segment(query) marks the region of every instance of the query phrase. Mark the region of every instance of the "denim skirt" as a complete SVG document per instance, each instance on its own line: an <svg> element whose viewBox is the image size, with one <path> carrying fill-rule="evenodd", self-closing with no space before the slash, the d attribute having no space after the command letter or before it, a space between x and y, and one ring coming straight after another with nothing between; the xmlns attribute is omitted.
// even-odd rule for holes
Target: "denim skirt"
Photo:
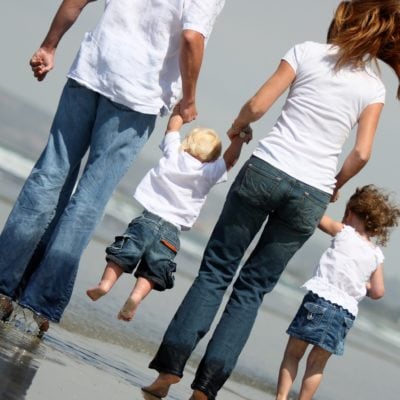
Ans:
<svg viewBox="0 0 400 400"><path fill-rule="evenodd" d="M318 346L331 353L338 355L342 355L344 351L344 344L346 336L353 324L355 318L349 311L338 305L326 300L309 291L304 297L302 302L296 314L287 331L290 336Z"/></svg>

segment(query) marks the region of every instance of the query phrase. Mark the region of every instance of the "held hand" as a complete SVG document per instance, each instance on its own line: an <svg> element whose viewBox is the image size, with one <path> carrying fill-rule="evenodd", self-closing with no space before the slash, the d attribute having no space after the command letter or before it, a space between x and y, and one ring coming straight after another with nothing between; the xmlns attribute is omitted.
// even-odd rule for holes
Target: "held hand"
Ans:
<svg viewBox="0 0 400 400"><path fill-rule="evenodd" d="M230 140L231 140L236 136L241 134L242 133L246 135L246 141L244 142L248 143L251 139L252 141L252 133L253 131L250 125L246 125L248 126L242 128L238 128L233 125L232 125L230 129L228 130L227 134Z"/></svg>
<svg viewBox="0 0 400 400"><path fill-rule="evenodd" d="M180 113L180 103L178 103L174 108L168 122L166 132L172 131L180 131L184 122L182 117Z"/></svg>
<svg viewBox="0 0 400 400"><path fill-rule="evenodd" d="M54 65L54 53L44 49L45 48L39 48L33 55L29 63L33 72L34 77L39 81L42 81L46 76L49 71L53 69Z"/></svg>
<svg viewBox="0 0 400 400"><path fill-rule="evenodd" d="M330 202L335 202L339 199L340 195L339 189L335 188L331 196Z"/></svg>
<svg viewBox="0 0 400 400"><path fill-rule="evenodd" d="M246 131L241 131L239 135L244 141L247 145L253 138L252 132L248 133L244 132Z"/></svg>
<svg viewBox="0 0 400 400"><path fill-rule="evenodd" d="M184 99L182 99L180 103L180 114L182 117L184 123L187 123L192 121L196 119L198 114L196 106L196 103L193 101L189 102Z"/></svg>

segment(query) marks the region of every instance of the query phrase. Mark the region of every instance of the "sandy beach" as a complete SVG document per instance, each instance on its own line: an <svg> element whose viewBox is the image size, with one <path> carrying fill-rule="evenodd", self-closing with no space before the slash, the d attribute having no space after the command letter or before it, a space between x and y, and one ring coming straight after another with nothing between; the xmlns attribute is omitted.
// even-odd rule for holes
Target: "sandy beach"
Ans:
<svg viewBox="0 0 400 400"><path fill-rule="evenodd" d="M85 296L85 289L97 282L104 265L104 246L111 229L121 229L115 226L106 218L83 256L72 300L60 325L54 323L41 341L21 326L22 310L17 311L16 316L10 323L0 323L0 398L6 400L46 400L56 397L61 400L81 399L96 400L153 399L139 389L155 379L156 373L147 367L175 310L193 279L188 271L199 260L189 260L189 255L182 253L178 264L187 265L178 274L175 290L167 292L151 294L141 306L134 320L128 324L117 320L116 315L132 285L132 277L124 276L110 294L97 302L92 302ZM275 381L287 337L284 333L291 316L297 308L300 296L288 291L281 285L266 298L249 341L242 354L234 374L219 393L218 400L263 400L273 399ZM381 398L398 399L398 378L400 371L400 358L399 349L378 338L380 334L372 336L356 326L349 337L345 356L332 358L327 368L327 372L316 399L333 400L375 400ZM186 367L184 377L180 383L172 387L168 399L187 400L191 395L190 384L194 375L194 369L207 343L208 335L199 345ZM0 203L0 223L2 227L12 204L3 197ZM385 371L378 383L373 379L376 370ZM8 193L15 193L13 180L9 180ZM300 382L296 382L294 389L298 389Z"/></svg>

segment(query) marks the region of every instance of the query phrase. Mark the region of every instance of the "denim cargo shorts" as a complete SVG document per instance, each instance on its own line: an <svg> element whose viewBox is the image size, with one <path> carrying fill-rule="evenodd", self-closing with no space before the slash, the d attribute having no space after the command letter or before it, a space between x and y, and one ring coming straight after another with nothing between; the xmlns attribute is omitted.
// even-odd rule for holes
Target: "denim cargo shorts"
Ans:
<svg viewBox="0 0 400 400"><path fill-rule="evenodd" d="M106 260L111 261L117 264L127 273L132 273L136 268L135 277L143 277L153 282L155 290L161 291L172 288L174 284L174 273L176 270L176 263L173 261L180 247L179 235L180 231L176 226L158 216L145 210L142 215L132 220L124 234L116 237L114 242L106 248Z"/></svg>

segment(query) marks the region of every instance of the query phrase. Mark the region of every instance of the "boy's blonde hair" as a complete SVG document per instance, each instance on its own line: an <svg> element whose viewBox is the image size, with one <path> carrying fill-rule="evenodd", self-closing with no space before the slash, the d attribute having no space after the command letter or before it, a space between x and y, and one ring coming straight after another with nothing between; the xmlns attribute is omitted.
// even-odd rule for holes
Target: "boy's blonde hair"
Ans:
<svg viewBox="0 0 400 400"><path fill-rule="evenodd" d="M220 157L222 149L222 144L220 139L217 133L213 130L209 128L204 128L198 127L190 131L183 140L181 145L181 149L197 159L202 162L210 162L214 161Z"/></svg>

